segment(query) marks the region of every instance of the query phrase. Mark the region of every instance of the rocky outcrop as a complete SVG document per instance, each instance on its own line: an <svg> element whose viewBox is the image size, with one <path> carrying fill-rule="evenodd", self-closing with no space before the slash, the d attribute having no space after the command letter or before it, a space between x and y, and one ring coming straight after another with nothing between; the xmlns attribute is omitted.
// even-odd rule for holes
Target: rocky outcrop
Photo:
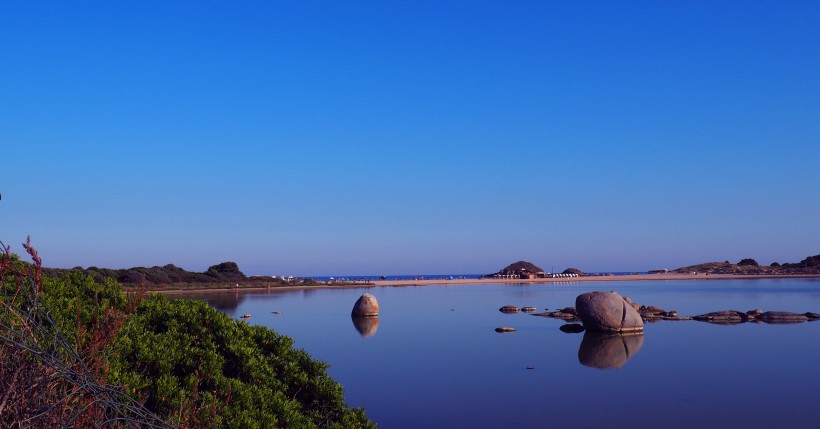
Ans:
<svg viewBox="0 0 820 429"><path fill-rule="evenodd" d="M641 332L643 328L643 321L639 313L616 292L608 292L597 291L581 294L576 299L576 308L578 316L587 330L601 332Z"/></svg>
<svg viewBox="0 0 820 429"><path fill-rule="evenodd" d="M577 276L577 277L581 277L585 275L584 272L579 269L575 268L567 268L561 273L564 274L573 274Z"/></svg>
<svg viewBox="0 0 820 429"><path fill-rule="evenodd" d="M694 316L692 318L698 321L704 321L717 324L733 324L742 323L749 320L752 317L748 314L739 311L729 310L712 312Z"/></svg>
<svg viewBox="0 0 820 429"><path fill-rule="evenodd" d="M531 314L536 316L560 319L568 321L578 321L577 313L573 307L570 307L560 310L537 313ZM572 312L564 312L568 309L572 309Z"/></svg>
<svg viewBox="0 0 820 429"><path fill-rule="evenodd" d="M355 302L352 312L352 316L357 317L377 317L379 313L379 305L375 297L371 294L365 293Z"/></svg>
<svg viewBox="0 0 820 429"><path fill-rule="evenodd" d="M755 320L773 324L784 323L798 323L808 321L809 319L805 314L793 313L794 312L772 311L768 311L760 314L755 317Z"/></svg>
<svg viewBox="0 0 820 429"><path fill-rule="evenodd" d="M523 273L530 273L532 274L543 273L543 269L540 268L530 262L524 261L518 261L511 264L494 274L503 275L519 275Z"/></svg>

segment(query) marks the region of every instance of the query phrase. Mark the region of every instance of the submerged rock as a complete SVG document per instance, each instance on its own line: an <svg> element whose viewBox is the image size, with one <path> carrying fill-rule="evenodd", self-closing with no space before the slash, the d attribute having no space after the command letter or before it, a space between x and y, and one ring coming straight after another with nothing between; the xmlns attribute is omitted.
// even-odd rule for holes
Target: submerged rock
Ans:
<svg viewBox="0 0 820 429"><path fill-rule="evenodd" d="M805 314L793 313L794 312L772 311L768 311L762 313L755 318L757 320L772 324L781 323L798 323L808 321L809 319Z"/></svg>
<svg viewBox="0 0 820 429"><path fill-rule="evenodd" d="M560 311L558 312L569 314L576 316L578 315L577 310L575 307L566 307L557 311Z"/></svg>
<svg viewBox="0 0 820 429"><path fill-rule="evenodd" d="M639 313L616 292L608 292L597 291L581 294L576 299L576 307L578 315L587 330L602 332L641 332L643 328L643 321Z"/></svg>
<svg viewBox="0 0 820 429"><path fill-rule="evenodd" d="M584 331L585 329L582 324L573 323L570 323L562 325L558 328L563 332L568 333L579 333Z"/></svg>
<svg viewBox="0 0 820 429"><path fill-rule="evenodd" d="M745 322L751 318L748 314L742 312L731 310L712 312L691 317L695 320L718 324L736 324Z"/></svg>
<svg viewBox="0 0 820 429"><path fill-rule="evenodd" d="M371 294L365 293L355 302L352 312L352 316L363 317L377 317L379 313L379 305L375 297Z"/></svg>
<svg viewBox="0 0 820 429"><path fill-rule="evenodd" d="M575 314L565 313L561 311L549 311L545 312L532 314L534 316L546 317L551 318L560 319L568 321L578 321L579 319Z"/></svg>

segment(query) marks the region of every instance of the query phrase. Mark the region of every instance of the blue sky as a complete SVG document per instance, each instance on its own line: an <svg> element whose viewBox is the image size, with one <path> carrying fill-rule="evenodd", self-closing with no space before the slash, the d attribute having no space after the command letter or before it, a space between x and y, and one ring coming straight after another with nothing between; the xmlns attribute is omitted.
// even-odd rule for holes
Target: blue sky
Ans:
<svg viewBox="0 0 820 429"><path fill-rule="evenodd" d="M555 270L572 266L587 271L642 270L752 257L763 263L797 261L820 252L820 1L549 2L33 2L0 3L0 239L17 249L29 234L49 267L123 267L174 264L199 272L220 261L235 260L246 273L308 275L491 272L521 258Z"/></svg>

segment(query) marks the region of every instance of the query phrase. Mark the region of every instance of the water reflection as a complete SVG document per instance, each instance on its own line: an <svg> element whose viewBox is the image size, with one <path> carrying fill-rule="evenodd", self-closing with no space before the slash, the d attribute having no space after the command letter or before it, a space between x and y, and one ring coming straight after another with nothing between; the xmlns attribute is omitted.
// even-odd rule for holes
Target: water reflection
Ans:
<svg viewBox="0 0 820 429"><path fill-rule="evenodd" d="M197 299L201 299L207 302L212 306L219 310L227 313L235 310L246 298L249 294L236 292L229 292L225 293L201 294L194 294L191 297L183 295L179 298Z"/></svg>
<svg viewBox="0 0 820 429"><path fill-rule="evenodd" d="M587 331L584 335L578 351L578 357L579 361L582 365L594 368L605 369L620 368L633 356L639 351L643 344L644 338L643 333L637 334L613 334Z"/></svg>
<svg viewBox="0 0 820 429"><path fill-rule="evenodd" d="M378 329L379 323L378 317L363 317L351 316L352 321L355 328L360 333L362 337L367 337L375 335Z"/></svg>

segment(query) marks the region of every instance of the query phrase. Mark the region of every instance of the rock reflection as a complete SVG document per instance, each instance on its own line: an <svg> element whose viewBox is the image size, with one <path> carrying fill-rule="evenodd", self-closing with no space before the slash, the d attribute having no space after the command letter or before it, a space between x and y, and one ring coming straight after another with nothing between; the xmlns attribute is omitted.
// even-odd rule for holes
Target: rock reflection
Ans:
<svg viewBox="0 0 820 429"><path fill-rule="evenodd" d="M631 334L618 334L594 332L587 331L584 335L578 351L578 358L580 363L585 366L602 369L607 369L620 368L633 356L639 351L643 344L644 338L643 333Z"/></svg>
<svg viewBox="0 0 820 429"><path fill-rule="evenodd" d="M378 329L379 321L378 317L366 317L352 316L353 325L362 337L367 337L375 335Z"/></svg>

